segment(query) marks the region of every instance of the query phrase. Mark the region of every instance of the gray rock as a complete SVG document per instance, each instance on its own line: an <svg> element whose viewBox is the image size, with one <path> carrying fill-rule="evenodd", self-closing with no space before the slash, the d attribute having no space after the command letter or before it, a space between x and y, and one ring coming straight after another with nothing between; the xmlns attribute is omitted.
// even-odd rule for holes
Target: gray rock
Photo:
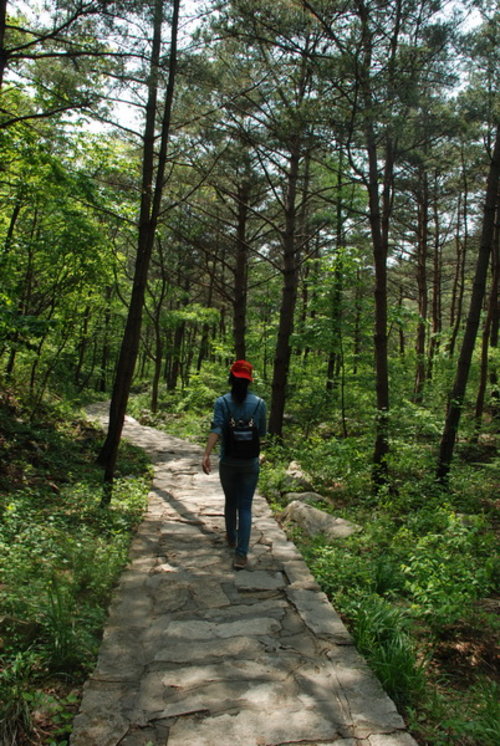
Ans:
<svg viewBox="0 0 500 746"><path fill-rule="evenodd" d="M309 536L324 535L330 539L345 538L362 529L361 527L349 521L331 515L314 507L298 501L292 501L281 514L281 520L285 523L295 523L301 527Z"/></svg>
<svg viewBox="0 0 500 746"><path fill-rule="evenodd" d="M329 602L325 594L317 591L298 588L297 589L287 588L286 593L307 626L317 637L328 636L343 644L352 644L352 639L342 621Z"/></svg>
<svg viewBox="0 0 500 746"><path fill-rule="evenodd" d="M169 735L168 746L185 746L191 744L198 746L234 746L240 744L247 746L278 746L291 740L296 742L305 741L310 744L314 739L323 742L328 739L332 740L341 733L326 715L305 710L298 701L295 710L276 706L273 710L247 709L234 714L224 714L217 717L201 719L184 718L176 722L171 729Z"/></svg>
<svg viewBox="0 0 500 746"><path fill-rule="evenodd" d="M308 503L316 503L324 501L327 499L323 497L318 493L310 491L306 491L304 492L289 492L284 494L284 498L286 499L288 503L295 501L303 502Z"/></svg>
<svg viewBox="0 0 500 746"><path fill-rule="evenodd" d="M262 643L255 638L241 636L223 640L219 639L207 641L200 641L194 640L187 642L179 642L175 645L166 645L157 650L155 657L155 662L182 663L188 661L192 663L203 662L219 659L236 659L255 658L263 654L264 650Z"/></svg>
<svg viewBox="0 0 500 746"><path fill-rule="evenodd" d="M371 746L417 746L417 742L407 733L401 732L399 733L385 734L369 735L367 743Z"/></svg>
<svg viewBox="0 0 500 746"><path fill-rule="evenodd" d="M272 590L283 588L286 584L284 577L280 572L252 571L242 570L244 571L238 571L235 577L235 586L242 590L249 591Z"/></svg>
<svg viewBox="0 0 500 746"><path fill-rule="evenodd" d="M285 475L281 483L281 492L285 493L296 490L302 490L313 491L313 485L309 476L305 474L305 473L296 461L292 461L287 468Z"/></svg>

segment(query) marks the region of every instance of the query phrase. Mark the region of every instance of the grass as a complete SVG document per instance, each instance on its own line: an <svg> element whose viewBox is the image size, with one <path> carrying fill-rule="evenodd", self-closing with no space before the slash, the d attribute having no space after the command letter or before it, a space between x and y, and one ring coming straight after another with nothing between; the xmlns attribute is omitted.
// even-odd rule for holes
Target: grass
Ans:
<svg viewBox="0 0 500 746"><path fill-rule="evenodd" d="M326 498L321 508L363 526L361 533L330 543L322 537L307 537L295 526L290 532L317 580L343 618L358 647L406 719L413 737L424 746L491 746L500 742L498 640L500 603L498 599L499 560L498 547L498 461L491 449L469 448L463 439L454 460L450 490L440 489L433 480L435 454L428 444L437 432L434 417L403 408L392 439L390 459L391 488L374 495L370 484L371 439L362 427L356 436L342 437L330 428L327 438L317 433L305 440L300 420L287 431L286 446L267 449L259 486L278 515L285 505L283 481L287 463L296 459L311 478L317 491Z"/></svg>
<svg viewBox="0 0 500 746"><path fill-rule="evenodd" d="M102 437L98 428L60 406L44 407L34 422L28 410L10 390L0 397L0 616L0 744L9 744L68 744L72 720L79 701L81 685L94 665L112 588L126 562L131 538L144 510L151 477L150 468L142 451L125 444L121 446L112 503L109 509L101 509L102 475L95 461Z"/></svg>

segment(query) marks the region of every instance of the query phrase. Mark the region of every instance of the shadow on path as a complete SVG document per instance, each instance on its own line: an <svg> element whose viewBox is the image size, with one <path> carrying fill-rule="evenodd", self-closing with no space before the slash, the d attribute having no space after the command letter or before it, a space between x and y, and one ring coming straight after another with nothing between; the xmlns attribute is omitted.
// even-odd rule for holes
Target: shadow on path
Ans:
<svg viewBox="0 0 500 746"><path fill-rule="evenodd" d="M148 510L132 544L129 563L114 594L95 672L86 683L80 711L75 720L71 746L280 746L303 743L312 746L416 746L395 707L355 649L346 628L313 579L294 545L288 541L263 498L256 495L249 570L234 572L224 538L223 500L217 473L207 477L200 470L201 448L126 418L124 437L147 450L156 468ZM103 404L89 410L103 422Z"/></svg>

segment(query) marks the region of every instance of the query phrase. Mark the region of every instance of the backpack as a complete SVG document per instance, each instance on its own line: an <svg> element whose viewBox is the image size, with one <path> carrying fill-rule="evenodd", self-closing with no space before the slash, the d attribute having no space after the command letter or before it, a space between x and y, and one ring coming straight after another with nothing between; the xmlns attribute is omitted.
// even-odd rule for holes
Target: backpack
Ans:
<svg viewBox="0 0 500 746"><path fill-rule="evenodd" d="M225 455L234 458L248 459L257 457L260 452L260 441L258 429L254 419L262 400L260 398L250 418L246 420L242 418L236 420L230 409L227 399L223 399L227 412L228 417L224 430L224 437Z"/></svg>

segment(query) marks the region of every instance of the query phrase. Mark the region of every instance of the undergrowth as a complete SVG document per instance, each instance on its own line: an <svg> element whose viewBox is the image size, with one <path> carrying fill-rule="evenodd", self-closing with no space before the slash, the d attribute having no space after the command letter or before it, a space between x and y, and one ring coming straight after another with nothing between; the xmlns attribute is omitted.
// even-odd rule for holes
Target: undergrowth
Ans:
<svg viewBox="0 0 500 746"><path fill-rule="evenodd" d="M111 590L126 562L131 536L144 511L151 476L150 468L142 451L125 444L121 446L111 507L101 508L102 472L94 463L102 437L99 429L59 405L42 408L35 421L21 401L9 392L3 394L0 403L0 741L4 746L30 744L67 744L83 681L94 665Z"/></svg>
<svg viewBox="0 0 500 746"><path fill-rule="evenodd" d="M274 445L265 451L260 487L278 515L287 503L286 467L292 458L299 463L323 498L322 509L361 525L361 530L347 538L329 542L323 536L308 537L296 526L287 527L317 580L343 618L357 646L407 720L412 735L424 746L493 746L500 742L498 639L498 507L495 496L498 472L489 452L487 462L475 461L473 465L457 458L449 490L438 489L432 477L433 455L416 437L392 444L390 488L374 496L370 482L370 448L363 438L303 438L291 432L286 447Z"/></svg>

